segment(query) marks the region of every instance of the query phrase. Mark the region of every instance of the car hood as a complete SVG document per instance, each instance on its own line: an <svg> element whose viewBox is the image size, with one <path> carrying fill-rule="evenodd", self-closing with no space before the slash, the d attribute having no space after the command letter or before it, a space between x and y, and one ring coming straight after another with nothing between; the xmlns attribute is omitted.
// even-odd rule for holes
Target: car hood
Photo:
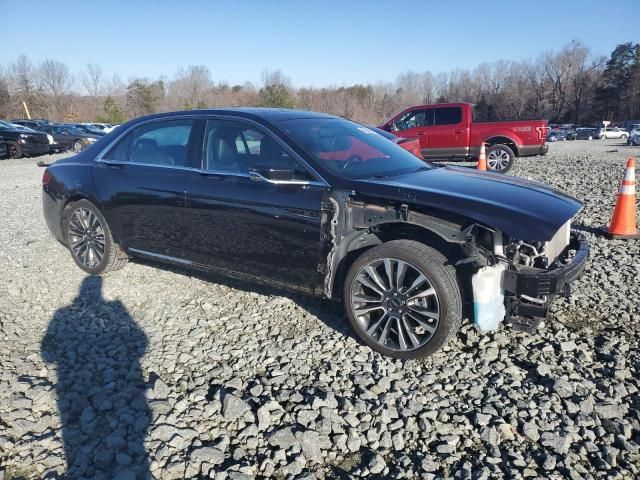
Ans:
<svg viewBox="0 0 640 480"><path fill-rule="evenodd" d="M493 172L480 172L472 169L460 167L440 167L408 174L381 179L356 180L354 186L358 193L369 196L385 198L405 203L443 210L461 215L483 224L497 229L517 240L542 241L549 241L560 227L579 212L583 206L580 201L544 184Z"/></svg>

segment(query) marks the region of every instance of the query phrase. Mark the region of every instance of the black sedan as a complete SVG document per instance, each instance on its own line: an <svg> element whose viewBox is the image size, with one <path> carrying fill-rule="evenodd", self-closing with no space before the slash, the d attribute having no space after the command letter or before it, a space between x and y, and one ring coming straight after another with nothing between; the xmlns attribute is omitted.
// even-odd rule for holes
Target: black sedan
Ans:
<svg viewBox="0 0 640 480"><path fill-rule="evenodd" d="M9 158L20 158L24 156L37 156L45 153L49 153L49 142L46 135L40 132L33 131L21 126L14 125L8 122L0 120L0 134L4 139L8 153Z"/></svg>
<svg viewBox="0 0 640 480"><path fill-rule="evenodd" d="M52 136L55 142L51 145L51 151L63 151L71 149L75 152L79 152L100 138L100 136L84 132L71 125L63 124L50 124L46 125L42 125L37 129Z"/></svg>
<svg viewBox="0 0 640 480"><path fill-rule="evenodd" d="M544 185L518 178L457 167L442 167L428 164L364 126L332 116L304 111L247 108L164 113L132 120L73 157L56 162L43 173L43 212L50 231L67 247L77 265L91 275L123 268L130 258L140 257L190 268L210 270L342 301L354 330L373 350L404 359L432 354L453 337L473 303L479 328L492 329L504 318L533 329L547 313L551 297L569 292L567 285L582 274L589 249L584 237L570 231L570 222L582 207L580 202Z"/></svg>

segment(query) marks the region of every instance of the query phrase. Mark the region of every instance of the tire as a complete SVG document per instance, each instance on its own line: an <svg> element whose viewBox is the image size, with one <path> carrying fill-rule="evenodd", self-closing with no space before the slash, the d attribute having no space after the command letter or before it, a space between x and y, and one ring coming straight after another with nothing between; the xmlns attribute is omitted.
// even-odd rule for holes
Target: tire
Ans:
<svg viewBox="0 0 640 480"><path fill-rule="evenodd" d="M20 144L16 142L11 141L7 141L6 143L8 154L8 158L15 159L17 159L22 158L23 154L22 148Z"/></svg>
<svg viewBox="0 0 640 480"><path fill-rule="evenodd" d="M487 170L489 170L501 173L506 173L513 167L515 160L515 154L511 148L506 145L500 144L493 145L488 148L486 153L487 159Z"/></svg>
<svg viewBox="0 0 640 480"><path fill-rule="evenodd" d="M77 140L73 142L71 149L76 153L80 152L84 148L84 144L82 141L78 140Z"/></svg>
<svg viewBox="0 0 640 480"><path fill-rule="evenodd" d="M628 136L623 134L621 137L622 140L625 141L627 140Z"/></svg>
<svg viewBox="0 0 640 480"><path fill-rule="evenodd" d="M114 241L111 231L104 217L96 206L88 200L82 199L66 207L63 225L67 246L73 259L80 268L91 275L97 275L123 268L128 261L128 255ZM98 222L97 228L94 220ZM84 239L84 233L88 238ZM102 256L99 255L102 248Z"/></svg>
<svg viewBox="0 0 640 480"><path fill-rule="evenodd" d="M374 350L386 356L403 359L414 359L428 356L442 348L458 331L462 318L462 297L454 268L440 252L419 242L410 240L393 240L368 250L357 258L347 272L343 290L343 300L348 318L357 335ZM390 287L388 267L395 287L384 289L369 272L373 270L386 287ZM416 286L420 274L427 278ZM417 292L412 298L408 292ZM402 287L396 289L399 281ZM403 335L399 335L399 330L403 330ZM405 272L401 277L401 269ZM402 322L403 328L398 328ZM381 304L376 308L375 303Z"/></svg>

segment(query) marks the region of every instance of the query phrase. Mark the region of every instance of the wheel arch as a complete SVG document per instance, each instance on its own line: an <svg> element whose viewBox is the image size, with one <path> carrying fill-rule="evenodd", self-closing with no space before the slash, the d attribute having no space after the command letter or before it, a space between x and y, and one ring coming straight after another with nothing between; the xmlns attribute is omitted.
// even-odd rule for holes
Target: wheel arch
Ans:
<svg viewBox="0 0 640 480"><path fill-rule="evenodd" d="M73 205L81 200L86 200L92 203L106 219L110 227L113 238L117 242L119 241L117 233L113 228L113 224L103 208L102 209L99 201L87 192L80 191L76 191L69 194L64 200L61 205L60 222L60 226L63 238L63 242L66 246L67 241L64 227L69 216Z"/></svg>
<svg viewBox="0 0 640 480"><path fill-rule="evenodd" d="M515 155L519 157L519 152L518 145L516 140L510 137L503 135L495 135L497 136L492 136L483 141L489 146L500 145L505 145L512 149Z"/></svg>
<svg viewBox="0 0 640 480"><path fill-rule="evenodd" d="M453 266L466 256L460 243L452 240L444 231L437 228L405 222L392 222L379 225L373 229L365 230L350 240L348 245L336 263L335 271L331 281L330 298L334 300L341 300L345 278L350 267L357 258L370 249L393 240L414 240L431 247L442 253Z"/></svg>

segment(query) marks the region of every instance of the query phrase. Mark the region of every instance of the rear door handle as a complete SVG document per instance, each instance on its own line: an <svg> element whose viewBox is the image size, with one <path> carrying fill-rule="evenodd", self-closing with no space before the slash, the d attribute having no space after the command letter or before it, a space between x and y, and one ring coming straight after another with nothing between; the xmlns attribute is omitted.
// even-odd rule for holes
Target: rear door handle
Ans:
<svg viewBox="0 0 640 480"><path fill-rule="evenodd" d="M455 132L456 134L460 134L464 133L464 130L460 129L456 129Z"/></svg>
<svg viewBox="0 0 640 480"><path fill-rule="evenodd" d="M427 135L427 132L417 132L417 135L420 136Z"/></svg>

